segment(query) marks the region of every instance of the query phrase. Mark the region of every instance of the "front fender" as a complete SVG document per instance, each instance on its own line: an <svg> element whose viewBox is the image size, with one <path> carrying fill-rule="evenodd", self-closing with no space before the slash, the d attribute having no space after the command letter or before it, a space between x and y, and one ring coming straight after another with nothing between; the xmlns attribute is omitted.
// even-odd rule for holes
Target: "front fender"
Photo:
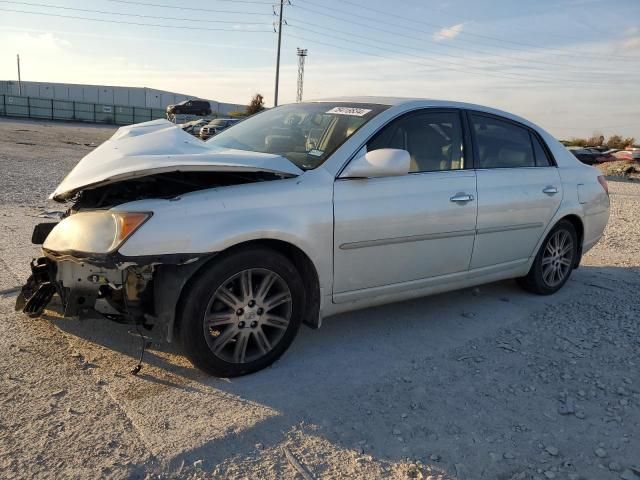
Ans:
<svg viewBox="0 0 640 480"><path fill-rule="evenodd" d="M220 252L238 244L256 240L278 240L294 245L305 253L316 267L321 288L330 288L332 275L333 219L332 192L332 182L305 179L297 178L240 185L194 192L174 200L147 200L121 205L118 209L135 210L151 210L155 214L142 227L129 238L119 251L122 256L158 255L176 253L211 253Z"/></svg>

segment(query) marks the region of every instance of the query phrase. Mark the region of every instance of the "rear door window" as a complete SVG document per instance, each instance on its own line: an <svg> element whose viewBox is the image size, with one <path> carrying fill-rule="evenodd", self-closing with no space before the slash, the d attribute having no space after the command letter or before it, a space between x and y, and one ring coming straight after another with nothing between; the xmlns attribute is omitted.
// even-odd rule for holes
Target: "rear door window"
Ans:
<svg viewBox="0 0 640 480"><path fill-rule="evenodd" d="M477 168L508 168L531 167L536 166L536 160L529 130L506 120L501 120L494 117L471 113L472 130L474 134L479 164Z"/></svg>

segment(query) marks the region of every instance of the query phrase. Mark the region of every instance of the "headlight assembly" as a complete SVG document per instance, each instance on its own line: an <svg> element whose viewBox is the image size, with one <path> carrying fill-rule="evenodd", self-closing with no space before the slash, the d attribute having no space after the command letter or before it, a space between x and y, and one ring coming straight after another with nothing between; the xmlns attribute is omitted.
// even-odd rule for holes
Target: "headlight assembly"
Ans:
<svg viewBox="0 0 640 480"><path fill-rule="evenodd" d="M76 213L64 219L50 232L43 245L45 249L57 252L64 252L71 251L87 253L111 253L120 247L128 237L136 231L147 219L151 217L151 213L137 212L124 212L95 211Z"/></svg>

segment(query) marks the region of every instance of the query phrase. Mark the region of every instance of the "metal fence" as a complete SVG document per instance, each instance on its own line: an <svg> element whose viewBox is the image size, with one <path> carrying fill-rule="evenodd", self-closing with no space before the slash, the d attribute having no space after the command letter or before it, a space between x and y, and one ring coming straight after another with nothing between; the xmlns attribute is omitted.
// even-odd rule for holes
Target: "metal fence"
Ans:
<svg viewBox="0 0 640 480"><path fill-rule="evenodd" d="M0 95L0 116L4 116L41 119L62 120L125 125L142 122L165 117L165 110L159 109L101 104L72 101L9 95Z"/></svg>

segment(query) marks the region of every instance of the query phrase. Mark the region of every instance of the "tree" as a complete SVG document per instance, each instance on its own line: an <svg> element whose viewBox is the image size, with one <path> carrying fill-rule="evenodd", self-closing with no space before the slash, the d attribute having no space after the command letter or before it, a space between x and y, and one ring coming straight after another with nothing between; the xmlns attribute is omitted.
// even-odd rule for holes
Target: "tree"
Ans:
<svg viewBox="0 0 640 480"><path fill-rule="evenodd" d="M592 136L586 140L588 146L601 146L604 144L605 138L600 132L594 132Z"/></svg>
<svg viewBox="0 0 640 480"><path fill-rule="evenodd" d="M583 147L587 145L587 139L573 137L567 142L568 146L576 146Z"/></svg>
<svg viewBox="0 0 640 480"><path fill-rule="evenodd" d="M252 115L261 111L264 110L264 98L260 93L256 93L248 106L246 111L247 115Z"/></svg>
<svg viewBox="0 0 640 480"><path fill-rule="evenodd" d="M611 135L606 143L607 148L623 149L629 146L633 146L635 142L635 138L631 137L624 138L619 135Z"/></svg>

